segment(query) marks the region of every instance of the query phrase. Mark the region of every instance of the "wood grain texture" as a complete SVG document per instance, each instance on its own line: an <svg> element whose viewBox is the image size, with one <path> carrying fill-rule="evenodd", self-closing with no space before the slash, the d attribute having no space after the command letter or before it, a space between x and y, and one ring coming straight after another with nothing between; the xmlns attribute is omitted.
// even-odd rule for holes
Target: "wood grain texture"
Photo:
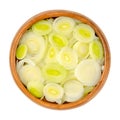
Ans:
<svg viewBox="0 0 120 120"><path fill-rule="evenodd" d="M88 102L95 97L104 85L107 79L109 73L111 60L110 51L108 43L106 38L104 34L100 28L99 28L97 24L87 17L79 13L73 12L74 11L58 10L50 10L38 14L32 17L23 24L16 34L13 40L10 51L10 65L11 71L13 78L17 85L25 95L29 98L34 102L42 106L49 108L61 110L65 109L69 109L73 108L78 107ZM19 41L21 37L25 32L28 29L36 22L43 19L54 17L58 17L59 16L66 16L77 19L83 22L84 23L88 24L94 29L96 34L100 39L103 45L104 51L105 63L104 70L102 74L101 78L99 82L96 86L92 91L92 92L82 99L75 102L69 103L65 103L61 105L54 103L49 102L45 100L41 100L37 98L30 94L26 88L21 82L16 70L16 60L15 55L16 49L18 45Z"/></svg>

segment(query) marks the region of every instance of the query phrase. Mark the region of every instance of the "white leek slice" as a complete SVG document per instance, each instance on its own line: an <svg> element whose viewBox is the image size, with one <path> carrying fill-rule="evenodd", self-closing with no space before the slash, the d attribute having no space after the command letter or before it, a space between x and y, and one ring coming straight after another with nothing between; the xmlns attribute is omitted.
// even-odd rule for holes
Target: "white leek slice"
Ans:
<svg viewBox="0 0 120 120"><path fill-rule="evenodd" d="M16 58L20 60L24 58L25 58L25 57L27 53L27 46L25 44L21 44L17 47L16 54Z"/></svg>
<svg viewBox="0 0 120 120"><path fill-rule="evenodd" d="M31 81L39 81L43 82L44 80L42 77L41 72L38 66L26 65L24 65L19 71L18 73L23 84L27 86L27 84Z"/></svg>
<svg viewBox="0 0 120 120"><path fill-rule="evenodd" d="M80 59L87 58L89 54L89 44L81 42L79 42L79 41L75 43L73 47L73 48L77 53Z"/></svg>
<svg viewBox="0 0 120 120"><path fill-rule="evenodd" d="M65 68L59 64L57 63L49 63L44 66L42 72L43 70L43 75L46 81L49 82L60 83L66 78L67 74L67 72Z"/></svg>
<svg viewBox="0 0 120 120"><path fill-rule="evenodd" d="M104 56L104 52L101 42L99 40L95 40L91 42L89 48L91 58L95 59L96 60L102 60Z"/></svg>
<svg viewBox="0 0 120 120"><path fill-rule="evenodd" d="M75 75L78 80L82 83L87 86L95 86L98 82L100 80L101 74L101 67L100 66L95 60L91 59L88 59L81 61L78 65L75 70Z"/></svg>
<svg viewBox="0 0 120 120"><path fill-rule="evenodd" d="M62 99L64 94L64 90L59 84L53 83L49 83L44 87L43 92L45 97L47 101L59 103L57 104L61 104L62 103Z"/></svg>
<svg viewBox="0 0 120 120"><path fill-rule="evenodd" d="M46 43L43 37L39 35L34 33L35 32L29 31L27 31L23 36L21 39L20 43L23 44L25 44L27 46L28 50L26 58L30 59L37 63L42 59L45 53L46 47Z"/></svg>
<svg viewBox="0 0 120 120"><path fill-rule="evenodd" d="M67 81L64 85L64 90L65 94L64 92L65 96L65 99L64 97L65 101L70 102L74 102L78 100L83 97L84 91L83 85L81 84L82 83L76 80L71 80Z"/></svg>
<svg viewBox="0 0 120 120"><path fill-rule="evenodd" d="M50 44L59 49L64 47L68 45L68 41L66 37L60 34L56 33L53 33L49 35L49 40Z"/></svg>
<svg viewBox="0 0 120 120"><path fill-rule="evenodd" d="M56 18L54 22L53 23L53 28L56 32L66 35L68 35L72 32L75 25L75 23L74 19L73 19L69 17L62 17L64 16Z"/></svg>
<svg viewBox="0 0 120 120"><path fill-rule="evenodd" d="M86 24L82 24L84 23L80 24L77 26L76 27L74 30L74 35L75 39L79 40L79 41L87 43L91 42L94 38L95 36L95 32L92 27Z"/></svg>
<svg viewBox="0 0 120 120"><path fill-rule="evenodd" d="M31 80L33 81L29 81L27 85L27 88L30 93L34 96L38 98L43 98L43 90L44 86L42 82L38 80L37 81L35 80Z"/></svg>
<svg viewBox="0 0 120 120"><path fill-rule="evenodd" d="M52 30L52 26L51 22L50 22L46 20L41 20L39 21L34 24L33 24L32 28L33 32L37 33L41 35L45 35L50 33Z"/></svg>
<svg viewBox="0 0 120 120"><path fill-rule="evenodd" d="M71 48L67 47L65 47L62 49L61 50L58 55L57 59L59 63L67 69L74 69L76 66L78 62L78 56L75 51Z"/></svg>

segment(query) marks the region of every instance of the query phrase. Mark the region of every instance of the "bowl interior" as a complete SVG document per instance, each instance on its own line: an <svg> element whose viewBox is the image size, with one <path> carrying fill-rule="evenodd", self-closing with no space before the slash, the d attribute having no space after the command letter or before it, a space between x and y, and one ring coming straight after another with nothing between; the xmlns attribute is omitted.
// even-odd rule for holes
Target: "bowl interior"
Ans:
<svg viewBox="0 0 120 120"><path fill-rule="evenodd" d="M15 36L12 43L10 51L10 64L11 72L15 81L18 86L27 97L28 97L36 103L45 107L55 109L68 109L83 105L84 104L91 100L100 90L103 86L107 78L109 72L110 66L110 53L109 46L108 44L105 36L101 30L96 23L95 23L90 19L82 14L71 11L61 10L49 10L51 11L46 11L38 14L34 16L24 23L18 31ZM69 103L66 102L66 103L60 105L58 104L49 102L44 99L42 100L39 99L30 94L26 88L22 83L20 80L20 79L16 70L16 59L15 55L18 44L21 37L33 24L40 20L46 19L49 18L55 18L60 16L65 16L69 17L74 18L83 22L89 25L94 29L96 34L100 39L104 49L104 56L105 60L104 65L104 70L102 74L101 78L99 82L89 94L83 98L75 102Z"/></svg>

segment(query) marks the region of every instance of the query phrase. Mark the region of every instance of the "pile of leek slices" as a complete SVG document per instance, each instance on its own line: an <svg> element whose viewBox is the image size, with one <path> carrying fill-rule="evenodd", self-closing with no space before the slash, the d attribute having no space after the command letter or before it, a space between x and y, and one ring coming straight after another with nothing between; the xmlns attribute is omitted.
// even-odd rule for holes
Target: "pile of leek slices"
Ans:
<svg viewBox="0 0 120 120"><path fill-rule="evenodd" d="M104 50L101 42L99 37L95 33L94 29L89 25L75 19L69 17L61 16L60 17L41 20L35 23L24 33L19 42L16 52L17 64L16 62L17 71L22 82L26 87L31 94L36 97L41 99L45 98L48 102L55 102L59 104L63 104L65 102L74 102L82 98L92 91L92 90L99 81L104 67Z"/></svg>

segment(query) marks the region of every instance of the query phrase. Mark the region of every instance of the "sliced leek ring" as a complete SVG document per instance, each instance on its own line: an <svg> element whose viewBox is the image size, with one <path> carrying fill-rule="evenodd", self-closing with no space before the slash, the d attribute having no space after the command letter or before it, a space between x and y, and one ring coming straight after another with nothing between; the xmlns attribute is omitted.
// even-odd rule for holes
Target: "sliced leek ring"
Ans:
<svg viewBox="0 0 120 120"><path fill-rule="evenodd" d="M83 97L84 92L84 88L82 84L80 84L82 83L76 80L70 80L68 81L64 84L64 93L65 91L64 95L65 93L64 101L70 102L74 102L78 100Z"/></svg>
<svg viewBox="0 0 120 120"><path fill-rule="evenodd" d="M57 59L60 64L64 67L69 70L72 69L74 69L76 66L78 62L78 56L74 50L68 47L64 47L58 54L58 55Z"/></svg>
<svg viewBox="0 0 120 120"><path fill-rule="evenodd" d="M86 24L81 23L80 25L79 23L79 25L75 27L74 32L74 34L73 34L75 38L76 39L82 42L88 43L92 41L93 40L95 36L95 32L92 27Z"/></svg>
<svg viewBox="0 0 120 120"><path fill-rule="evenodd" d="M95 59L96 60L102 60L104 56L104 52L103 47L100 41L99 40L95 40L91 42L89 48L91 58Z"/></svg>
<svg viewBox="0 0 120 120"><path fill-rule="evenodd" d="M42 82L38 80L37 81L35 80L31 80L33 81L29 81L27 85L27 88L30 93L34 96L38 98L43 98L44 94L43 95L43 90L44 86Z"/></svg>
<svg viewBox="0 0 120 120"><path fill-rule="evenodd" d="M50 22L46 20L41 20L39 21L34 24L33 24L32 28L33 32L37 33L41 35L45 35L50 33L52 30L52 26L51 22Z"/></svg>
<svg viewBox="0 0 120 120"><path fill-rule="evenodd" d="M75 75L78 80L82 83L87 86L95 86L98 82L100 80L101 74L101 67L100 66L95 60L91 59L88 59L81 61L78 65L75 70Z"/></svg>
<svg viewBox="0 0 120 120"><path fill-rule="evenodd" d="M28 50L26 58L30 59L37 63L40 62L40 61L43 57L45 53L46 47L46 43L43 37L39 35L34 33L35 32L29 31L25 33L21 39L20 43L23 44L25 44L27 46Z"/></svg>
<svg viewBox="0 0 120 120"><path fill-rule="evenodd" d="M49 63L45 65L42 70L43 76L45 78L46 82L60 83L65 79L67 75L67 71L64 67L57 63Z"/></svg>
<svg viewBox="0 0 120 120"><path fill-rule="evenodd" d="M53 23L53 28L56 32L66 35L68 35L72 32L75 25L75 22L72 18L68 17L59 17L55 19Z"/></svg>
<svg viewBox="0 0 120 120"><path fill-rule="evenodd" d="M51 45L59 49L60 49L68 45L68 41L66 37L60 34L53 32L53 33L49 35L49 41Z"/></svg>
<svg viewBox="0 0 120 120"><path fill-rule="evenodd" d="M57 104L62 104L62 99L64 94L64 90L63 89L59 84L53 83L49 83L44 87L43 92L45 97L47 101L54 102L59 103Z"/></svg>
<svg viewBox="0 0 120 120"><path fill-rule="evenodd" d="M25 44L21 44L17 47L16 54L16 58L20 60L24 58L25 58L25 57L27 53L27 46Z"/></svg>
<svg viewBox="0 0 120 120"><path fill-rule="evenodd" d="M89 44L78 41L78 42L75 43L73 47L73 48L77 53L80 59L83 59L88 57L89 55Z"/></svg>
<svg viewBox="0 0 120 120"><path fill-rule="evenodd" d="M23 84L27 86L27 84L31 81L38 81L43 82L44 80L41 74L41 72L39 68L40 67L29 65L25 65L22 67L21 68L19 71L19 75L21 80Z"/></svg>

